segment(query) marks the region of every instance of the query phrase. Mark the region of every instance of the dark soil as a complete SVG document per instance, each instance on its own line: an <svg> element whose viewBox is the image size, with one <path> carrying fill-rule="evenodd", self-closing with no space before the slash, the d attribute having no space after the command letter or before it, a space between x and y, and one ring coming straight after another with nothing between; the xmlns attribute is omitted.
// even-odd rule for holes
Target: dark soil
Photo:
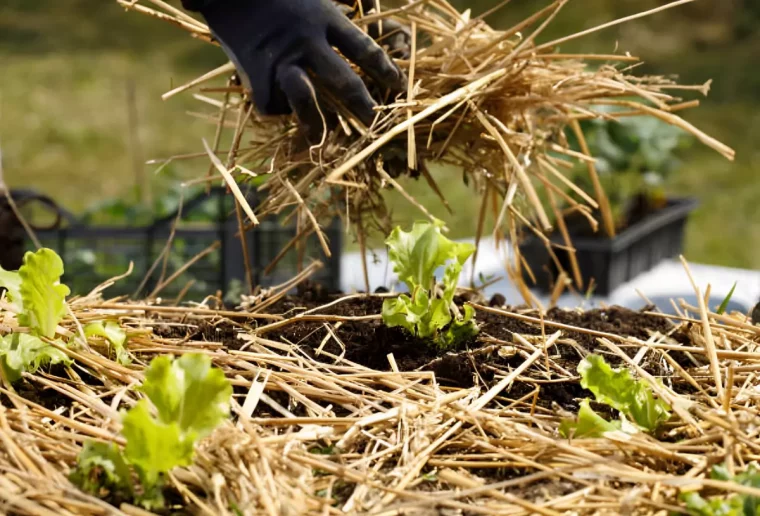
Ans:
<svg viewBox="0 0 760 516"><path fill-rule="evenodd" d="M345 322L336 330L336 334L346 347L344 352L334 340L328 341L323 350L364 366L381 371L391 370L386 356L392 353L401 371L432 371L441 385L452 387L470 387L479 383L492 384L496 376L502 377L524 362L526 354L500 355L497 348L516 342L513 335L541 335L540 325L479 311L476 316L481 329L479 335L452 352L442 353L431 343L421 341L399 328L388 328L380 320ZM619 307L582 312L553 309L546 314L546 320L613 334L648 339L651 331L667 332L673 328L668 320ZM579 400L591 394L581 388L577 380L547 382L539 377L530 382L515 382L508 395L510 399L518 399L533 392L540 386L539 405L552 410L554 402L566 410L577 411ZM622 360L597 347L596 337L585 333L563 331L563 338L575 340L577 346L559 343L549 351L553 362L574 373L585 352L603 352L610 364L620 364ZM316 360L328 362L334 360L325 355L315 356L313 351L321 345L325 335L323 322L306 321L293 323L266 335L270 339L287 342L300 347ZM381 313L383 300L377 296L349 300L317 312L325 315L356 316L376 315ZM304 295L285 298L269 309L270 313L294 315L322 305L337 296ZM235 338L233 328L199 327L192 338L211 337L218 342L221 337L233 349L243 344ZM656 376L667 374L658 363L644 364L644 368ZM630 356L634 356L639 349L623 348ZM550 335L554 330L547 326L546 331ZM503 298L492 300L497 303L503 302ZM172 337L178 337L174 328Z"/></svg>
<svg viewBox="0 0 760 516"><path fill-rule="evenodd" d="M432 371L441 385L452 387L488 386L524 363L526 354L500 354L498 350L517 343L513 335L542 335L541 325L497 314L475 312L481 333L452 352L442 353L432 344L413 337L400 328L388 328L380 320L344 322L334 331L347 348L342 350L333 339L324 346L324 350L370 368L382 371L391 369L386 356L391 353L402 371ZM672 327L668 319L617 307L582 312L553 309L546 314L545 320L585 329L644 339L649 338L651 331L670 332ZM528 404L538 387L537 405L544 409L577 412L580 400L593 395L581 387L577 379L549 382L543 377L530 375L535 367L522 374L527 380L516 381L503 396L514 401L526 397ZM156 335L167 338L201 340L222 343L235 350L244 343L237 337L238 328L227 322L201 324L196 327L161 326L158 319L154 330ZM604 353L609 363L616 365L622 361L599 347L595 337L586 333L562 330L564 339L571 339L575 344L557 343L550 351L552 362L573 373L583 356L590 352ZM325 355L315 356L314 352L325 338L324 321L298 321L266 334L267 338L292 343L317 360L330 363L333 359ZM292 316L307 310L320 307L340 297L316 288L308 288L273 305L267 312ZM383 301L381 297L369 296L354 298L315 312L319 314L354 317L381 314ZM38 384L23 380L14 386L18 394L51 410L61 406L71 407L72 400L52 389L44 389ZM474 470L479 476L502 480L520 477L523 472L514 468ZM569 492L574 489L571 483L552 482L536 484L536 496ZM289 407L291 399L287 393L269 391L269 397L298 413L300 407ZM164 492L169 506L182 504L180 495L168 487ZM666 375L660 363L642 363L645 369L656 376ZM58 365L45 372L68 382L64 368ZM338 501L352 492L352 486L346 485L332 493ZM270 416L266 404L260 404L254 416L261 417ZM504 296L493 296L491 306L504 306ZM681 342L689 343L683 332L671 335ZM248 388L235 387L235 395L244 397ZM97 383L80 368L79 373L85 381ZM610 409L595 404L595 409L604 416ZM528 310L512 307L509 311L534 315ZM637 354L638 348L622 348L630 356ZM0 394L0 404L9 405L11 400ZM251 319L246 324L254 327L263 322ZM687 364L686 358L672 354L680 363ZM550 326L546 326L547 335L556 331ZM468 300L460 298L456 301L461 304ZM680 384L677 390L687 392ZM111 501L118 502L113 494Z"/></svg>
<svg viewBox="0 0 760 516"><path fill-rule="evenodd" d="M526 353L498 354L499 348L515 343L514 334L541 335L540 325L486 312L478 312L476 316L480 327L479 335L452 352L443 353L431 343L415 338L402 329L386 327L380 320L343 322L335 333L346 346L345 351L332 339L322 348L331 354L344 356L348 360L379 371L391 370L386 356L392 353L401 371L432 371L441 385L451 387L470 387L476 384L492 385L495 377L502 377L524 362ZM666 319L618 307L583 312L553 309L546 314L546 320L581 328L647 340L651 331L669 332L672 324ZM547 382L542 376L533 380L515 382L507 396L513 400L532 394L539 387L538 405L552 410L556 405L571 411L577 411L579 400L589 395L576 380ZM550 351L551 360L566 370L574 373L580 361L587 352L603 352L610 363L619 364L621 360L599 348L595 337L586 333L562 331L564 338L574 340L577 345L558 343ZM305 321L293 323L267 334L268 338L297 345L316 360L327 362L333 360L324 354L315 357L313 351L322 344L325 334L322 321ZM224 343L231 348L239 348L243 342L236 338L237 328L227 323L217 324L203 324L191 330L181 327L156 325L154 331L159 337L202 340ZM300 291L298 296L286 297L270 308L268 313L293 315L321 306L339 297L315 287ZM379 297L367 297L348 300L317 312L325 315L358 316L381 314L383 300ZM20 395L51 410L61 406L71 406L72 399L57 392L23 380L14 386ZM666 375L659 363L644 363L643 367L656 376ZM48 374L66 379L67 375L61 366L51 368ZM273 392L272 395L277 401L287 406L289 398L284 392L281 399ZM491 305L502 305L505 299L497 294L491 301ZM691 365L686 358L673 355L683 365ZM637 348L623 348L631 357L637 352ZM672 336L687 344L686 337L679 333ZM236 394L245 395L246 389L236 389ZM3 396L1 402L6 405L11 401ZM550 334L555 331L549 325L545 331ZM254 327L258 321L252 320L247 322Z"/></svg>
<svg viewBox="0 0 760 516"><path fill-rule="evenodd" d="M52 411L61 406L70 407L74 401L71 398L51 388L45 388L40 384L22 379L13 385L16 394L45 408ZM54 381L56 377L60 378L64 381L68 381L64 366L57 365L49 368L46 372L49 378ZM12 400L4 394L0 394L0 405L7 406L13 406Z"/></svg>

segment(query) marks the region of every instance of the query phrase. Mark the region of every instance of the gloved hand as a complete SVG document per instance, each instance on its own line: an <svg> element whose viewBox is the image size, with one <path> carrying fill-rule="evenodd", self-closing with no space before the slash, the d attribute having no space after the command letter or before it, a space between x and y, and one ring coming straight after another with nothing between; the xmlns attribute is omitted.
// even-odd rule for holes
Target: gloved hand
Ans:
<svg viewBox="0 0 760 516"><path fill-rule="evenodd" d="M367 127L374 121L376 103L360 78L332 47L338 48L343 55L356 64L379 85L392 92L406 91L406 77L379 45L357 27L329 0L182 0L185 9L200 11L214 35L237 68L244 86L252 91L254 104L260 113L266 115L283 115L295 112L312 144L321 141L323 132L334 127L337 121L334 115L337 106L316 94L315 83L319 84Z"/></svg>

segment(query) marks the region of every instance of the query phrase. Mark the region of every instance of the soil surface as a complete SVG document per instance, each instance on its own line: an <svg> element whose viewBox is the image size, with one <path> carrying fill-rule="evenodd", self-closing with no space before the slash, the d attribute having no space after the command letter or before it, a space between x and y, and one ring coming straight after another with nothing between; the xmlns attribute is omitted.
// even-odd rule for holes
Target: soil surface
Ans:
<svg viewBox="0 0 760 516"><path fill-rule="evenodd" d="M345 347L330 338L322 348L333 355L342 355L348 360L379 371L391 370L387 356L392 353L398 366L402 371L433 371L440 385L451 387L489 386L519 367L534 350L515 339L516 333L529 339L542 336L541 324L502 314L476 311L476 319L480 328L479 334L455 350L444 353L431 344L411 336L402 328L387 328L380 319L331 323L335 334ZM524 372L500 398L536 404L537 410L578 412L580 400L594 396L581 387L576 372L580 360L589 352L602 352L611 364L618 365L623 361L599 346L595 336L588 333L563 329L563 338L548 351L554 368L550 379L540 374L541 368L533 367ZM679 342L689 343L683 329L675 333L669 319L617 307L586 311L553 309L545 315L545 321L617 335L648 339L652 332L668 333ZM337 315L347 317L376 316L382 313L383 296L369 296L349 298L326 308L320 308L343 297L309 286L295 296L285 297L265 311L272 314L291 316L314 309L313 315ZM328 355L315 353L326 336L325 321L293 321L264 335L268 338L297 346L316 360L329 363L335 360ZM239 325L206 323L190 328L186 326L163 326L156 319L153 333L163 338L204 340L223 344L232 349L239 349L245 342L237 338ZM51 410L72 405L72 398L25 379L13 386L18 394ZM560 496L576 490L572 483L548 481L533 484L531 497ZM483 478L506 480L522 476L526 472L513 468L488 468L471 472ZM524 308L504 306L505 297L497 295L488 302L472 300L535 318L537 313ZM640 365L654 376L671 376L659 361L645 359ZM40 372L51 381L72 382L61 365ZM164 492L169 506L182 507L182 496L168 485ZM291 399L286 392L273 391L268 394L281 405L288 406ZM344 484L334 492L336 499L345 499L353 490L352 484ZM264 403L259 405L254 415L261 418L270 415ZM79 368L78 372L85 382L96 384L100 382ZM603 416L610 415L610 408L594 403L594 409ZM622 347L623 351L632 357L639 351L638 347ZM680 364L690 364L687 357L671 353ZM0 394L0 404L12 406L9 397ZM244 396L248 388L235 387L235 395ZM675 387L678 392L690 392L682 382ZM266 323L252 319L245 322L252 327ZM120 500L113 494L106 500L118 506ZM544 329L547 336L556 330L548 324ZM469 300L461 297L455 300L460 306ZM526 497L522 485L515 494Z"/></svg>
<svg viewBox="0 0 760 516"><path fill-rule="evenodd" d="M316 360L329 363L335 360L324 354L317 355L313 352L319 347L333 355L341 355L348 360L376 370L390 371L387 355L392 354L401 371L433 371L440 385L451 387L470 387L476 384L490 385L522 364L532 352L516 341L514 335L541 336L541 325L498 314L477 311L476 317L481 330L477 336L451 352L443 353L432 344L414 337L401 328L387 328L381 320L345 321L333 330L344 346L344 350L333 338L323 345L326 334L323 321L298 321L266 334L269 339L290 343L301 348ZM581 312L553 308L546 315L545 320L585 329L647 340L654 331L668 333L674 328L668 319L618 307ZM515 382L509 393L510 399L519 399L540 389L538 405L551 410L555 403L566 410L577 411L581 399L591 394L581 387L577 378L563 379L555 368L553 381L543 377ZM609 363L617 365L623 361L608 352L607 348L598 349L597 337L587 333L563 330L563 337L549 352L553 363L575 375L578 364L586 353L596 351L604 354ZM350 299L315 312L319 314L355 317L381 314L383 299L377 295ZM293 316L339 298L322 293L306 292L299 296L285 298L268 309L269 313ZM207 338L218 342L222 340L229 348L240 348L244 342L236 338L233 328L199 327L191 338ZM655 376L669 375L660 362L645 362L641 366ZM503 307L509 310L535 317L534 313L512 307ZM640 350L636 347L622 348L630 357ZM670 335L685 343L689 342L684 335ZM504 298L496 295L490 304L499 304ZM557 331L548 325L545 330L548 335ZM176 328L167 337L178 337Z"/></svg>
<svg viewBox="0 0 760 516"><path fill-rule="evenodd" d="M380 319L359 321L344 321L337 327L333 324L335 334L344 345L345 350L332 338L323 347L324 351L376 370L390 371L387 355L392 354L401 371L432 371L441 386L466 388L478 384L488 386L520 366L533 351L518 342L513 335L518 334L529 338L542 335L541 325L502 315L479 311L476 316L480 329L479 334L455 350L443 353L433 344L414 337L401 328L388 328ZM668 319L618 307L586 311L550 310L544 320L575 327L647 340L653 331L667 333L674 329ZM577 411L581 399L591 395L580 386L577 376L573 378L555 368L551 379L541 376L532 377L529 370L514 383L508 394L509 399L519 399L533 394L539 388L538 405L551 410L558 406L571 411ZM563 330L563 337L549 352L552 363L575 376L580 359L590 352L603 353L610 364L617 365L623 362L605 348L598 349L597 337L588 333ZM267 338L298 346L316 360L329 363L335 360L326 354L316 355L315 350L321 346L325 337L324 321L294 321L284 327L266 334ZM232 349L239 349L245 342L237 338L238 327L218 323L201 325L191 330L185 327L155 325L154 331L159 337L220 342ZM291 316L320 307L341 297L310 287L295 296L286 297L265 311L269 313ZM377 296L355 297L313 313L354 317L380 315L384 298ZM24 380L15 386L18 394L51 410L61 406L71 406L72 399L53 390ZM669 375L660 362L645 362L641 366L655 376ZM69 381L64 369L58 365L46 372L49 378L60 377L62 381ZM683 354L673 353L673 358L687 367L694 364ZM526 309L502 307L507 310L535 317L535 313ZM489 303L493 306L501 306L505 299L497 294ZM690 342L682 332L670 335L682 343ZM624 348L631 357L639 351L637 347ZM547 325L544 332L549 335L557 330ZM255 327L258 321L250 320L248 324ZM2 403L9 404L10 400L3 396ZM457 301L461 305L467 300L460 297ZM287 404L287 395L281 401Z"/></svg>

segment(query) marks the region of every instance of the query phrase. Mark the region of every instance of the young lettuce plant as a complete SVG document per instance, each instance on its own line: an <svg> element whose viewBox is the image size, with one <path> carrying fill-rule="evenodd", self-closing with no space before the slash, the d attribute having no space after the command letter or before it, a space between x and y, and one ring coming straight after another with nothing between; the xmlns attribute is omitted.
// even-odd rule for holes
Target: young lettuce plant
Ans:
<svg viewBox="0 0 760 516"><path fill-rule="evenodd" d="M111 321L105 323L97 321L89 324L83 329L86 337L98 336L106 340L113 348L117 362L123 365L127 365L131 363L131 358L125 347L127 340L127 334L117 322Z"/></svg>
<svg viewBox="0 0 760 516"><path fill-rule="evenodd" d="M726 498L715 498L706 500L696 492L683 492L680 496L681 501L685 503L687 511L690 516L757 516L760 512L760 497L747 494L736 493ZM748 466L746 472L732 477L725 467L717 465L713 466L710 475L710 479L737 483L744 486L755 488L760 488L760 472L754 462Z"/></svg>
<svg viewBox="0 0 760 516"><path fill-rule="evenodd" d="M220 369L212 367L210 358L201 354L186 354L176 360L166 357L159 357L152 360L140 389L149 399L142 399L122 417L122 434L127 443L123 450L113 443L87 442L79 456L76 469L71 474L71 480L85 490L96 495L107 493L136 500L147 509L164 507L162 491L164 476L174 468L192 464L195 444L210 433L229 416L232 387ZM135 490L132 480L133 469L140 483L140 490Z"/></svg>
<svg viewBox="0 0 760 516"><path fill-rule="evenodd" d="M419 338L430 339L441 349L450 349L479 331L474 319L473 307L465 306L463 315L454 302L454 294L463 265L476 249L472 244L452 242L441 233L442 222L416 222L409 233L396 227L386 241L389 251L389 257L400 280L405 283L410 295L402 294L394 299L385 299L383 306L383 322L390 327L402 327ZM435 270L445 265L442 281L436 281Z"/></svg>
<svg viewBox="0 0 760 516"><path fill-rule="evenodd" d="M64 271L63 262L53 250L43 248L33 253L29 252L24 256L23 264L17 272L7 271L0 267L0 286L6 289L6 298L16 313L19 325L28 328L28 333L13 333L3 336L0 342L0 364L6 379L12 383L20 379L24 372L35 372L41 365L63 363L68 365L72 362L64 353L57 348L43 341L43 338L53 340L56 335L56 329L66 313L65 298L70 292L67 286L59 283Z"/></svg>
<svg viewBox="0 0 760 516"><path fill-rule="evenodd" d="M7 380L12 383L18 381L24 372L34 373L42 365L63 363L69 366L72 362L61 350L47 343L43 339L53 340L56 336L56 329L66 314L66 299L71 290L61 282L64 266L60 256L51 249L43 248L35 252L27 252L19 271L7 271L0 267L0 288L5 288L7 298L20 326L28 328L28 333L15 332L0 338L0 365ZM85 327L85 337L98 336L105 338L113 347L118 362L125 365L131 360L125 348L127 333L115 322L110 321L106 323L94 322ZM61 339L55 339L56 343L67 346Z"/></svg>
<svg viewBox="0 0 760 516"><path fill-rule="evenodd" d="M591 408L587 399L582 402L577 421L564 421L560 427L560 432L564 437L587 438L601 437L605 432L624 429L630 421L635 426L634 431L639 430L654 432L659 426L670 418L670 408L668 404L655 396L649 384L642 380L634 380L627 369L612 369L602 356L590 355L579 364L578 369L581 376L581 386L592 391L597 401L619 411L623 417L622 420L610 422L606 421Z"/></svg>

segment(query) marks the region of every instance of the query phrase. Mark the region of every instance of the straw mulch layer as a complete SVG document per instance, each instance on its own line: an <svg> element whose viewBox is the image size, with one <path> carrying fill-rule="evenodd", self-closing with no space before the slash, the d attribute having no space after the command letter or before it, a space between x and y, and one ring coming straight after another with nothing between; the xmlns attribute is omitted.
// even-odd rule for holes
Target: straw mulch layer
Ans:
<svg viewBox="0 0 760 516"><path fill-rule="evenodd" d="M230 63L164 95L165 99L192 91L200 106L194 114L217 128L197 154L171 159L211 159L208 176L197 181L225 181L239 200L239 223L248 227L276 214L299 225L298 241L316 233L327 256L331 251L321 228L336 216L343 218L362 247L370 234L386 236L394 226L381 192L394 187L419 209L420 217L430 217L429 209L404 192L398 176L410 176L426 182L450 211L445 188L439 185L431 168L442 164L459 170L481 205L480 220L472 222L478 238L491 227L497 239L509 238L517 255L511 277L522 282L518 243L521 236L536 234L549 245L546 235L559 229L565 249L573 246L562 219L570 213L580 214L591 227L613 237L618 229L579 122L594 118L654 117L681 128L731 161L735 151L678 116L700 102L681 95L707 94L711 85L680 85L668 77L636 75L639 59L623 51L607 54L573 54L566 51L567 45L589 34L694 1L679 0L643 13L617 20L553 41L541 42L543 32L562 9L584 9L583 1L555 0L524 21L502 31L490 27L484 17L458 11L445 0L417 0L399 8L361 16L354 21L361 28L379 20L392 20L411 30L411 57L396 61L409 77L408 95L393 99L366 81L381 106L371 127L365 127L337 104L332 106L342 117L342 126L325 134L320 145L305 146L294 117L259 117L246 92L230 78L234 69ZM160 0L117 0L123 7L172 22L199 39L214 43L207 25ZM257 177L264 200L252 209L243 198L237 183ZM576 166L587 170L595 190L590 194L579 189L568 176ZM577 289L585 289L572 253L569 276ZM570 150L568 134L578 138L582 152ZM522 290L527 304L534 301L526 288ZM329 103L331 92L322 92ZM560 272L565 268L555 259Z"/></svg>
<svg viewBox="0 0 760 516"><path fill-rule="evenodd" d="M146 363L160 354L207 353L234 384L233 417L200 443L193 466L173 470L165 495L174 513L219 515L462 514L656 514L684 510L677 497L685 488L722 496L738 490L760 496L757 489L709 479L709 468L718 463L738 473L759 456L757 402L760 329L741 314L720 315L685 305L682 320L669 320L661 315L613 308L585 312L553 310L545 314L499 306L471 297L483 330L465 349L440 357L398 331L383 329L378 311L384 295L350 296L317 301L306 291L302 297L287 297L281 290L265 298L246 298L245 311L220 309L211 298L206 305L183 308L82 298L70 302L73 317L65 320L60 331L73 334L82 323L111 317L129 331L128 349L135 361L127 368L112 361L103 342L91 337L88 349L66 349L76 365L36 373L0 390L0 511L14 515L145 514L124 500L98 499L81 493L67 478L85 439L119 441L119 411L133 405L142 395L137 392ZM558 435L559 422L577 411L579 400L591 395L580 386L576 366L592 350L646 380L675 409L672 418L656 436L613 433L602 439L567 440ZM3 305L0 333L17 330L15 320Z"/></svg>

